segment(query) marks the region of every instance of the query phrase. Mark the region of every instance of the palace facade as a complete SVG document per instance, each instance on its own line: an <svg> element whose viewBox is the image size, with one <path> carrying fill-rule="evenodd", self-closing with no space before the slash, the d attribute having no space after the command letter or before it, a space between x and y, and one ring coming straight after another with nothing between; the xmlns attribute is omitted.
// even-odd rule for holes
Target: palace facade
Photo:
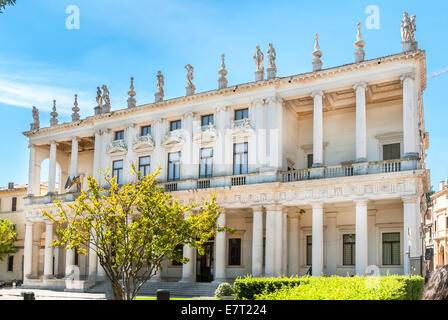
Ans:
<svg viewBox="0 0 448 320"><path fill-rule="evenodd" d="M262 57L257 50L255 82L227 86L224 56L217 90L196 94L192 79L193 67L188 67L186 96L163 100L163 79L159 73L156 102L137 106L132 81L127 108L111 110L107 87L99 88L94 115L80 120L76 101L72 122L58 124L55 105L50 127L40 128L36 111L31 130L24 133L29 139L29 184L25 207L24 284L31 286L61 286L84 289L105 278L93 249L87 257L77 255L71 250L50 247L56 226L41 215L44 210L55 212L54 199L70 203L87 187L86 176L93 176L104 184L99 172L108 169L123 185L132 179L130 165L134 162L143 173L153 172L161 166L160 183L181 203L200 202L215 194L223 212L219 223L237 230L234 234L220 233L206 245L206 255L200 256L188 246L182 250L191 262L177 266L167 260L156 281L205 282L231 281L239 276L316 275L366 274L372 272L398 274L422 273L422 218L426 208L425 194L429 186L429 172L425 166L425 150L429 147L424 125L422 93L426 86L425 53L404 38L402 53L364 61L363 42L358 32L354 63L323 69L317 36L311 72L283 77L276 75L275 51L271 45L268 54L269 66L265 77ZM49 157L48 195L39 196L40 163ZM80 176L80 183L55 193L56 169L60 168L60 182ZM63 280L73 265L79 266L80 281ZM39 241L45 233L45 248L40 252Z"/></svg>

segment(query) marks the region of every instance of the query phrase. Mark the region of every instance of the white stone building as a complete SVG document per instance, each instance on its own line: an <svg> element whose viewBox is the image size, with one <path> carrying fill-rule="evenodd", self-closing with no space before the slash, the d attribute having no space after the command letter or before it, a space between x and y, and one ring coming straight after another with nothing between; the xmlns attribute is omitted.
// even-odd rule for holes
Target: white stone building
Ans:
<svg viewBox="0 0 448 320"><path fill-rule="evenodd" d="M51 127L40 128L36 119L30 131L23 133L29 138L30 148L29 186L25 209L26 213L25 257L24 265L25 284L32 286L65 286L64 277L66 266L79 265L81 279L100 280L104 275L93 252L87 257L75 257L74 252L49 248L54 232L54 226L41 215L43 210L54 210L53 200L72 201L80 190L75 188L55 195L56 166L61 168L61 181L81 175L83 190L89 175L100 178L99 171L108 168L125 184L130 178L130 163L135 162L142 172L153 172L161 166L160 182L181 202L200 201L215 193L223 212L219 222L237 230L235 234L219 234L207 245L206 256L199 256L190 248L183 249L190 262L182 267L167 261L157 281L220 281L250 274L254 276L303 275L311 270L313 275L330 275L365 274L368 266L375 265L382 274L407 274L418 271L422 255L421 219L424 196L429 184L429 171L424 167L425 151L428 147L428 136L424 128L422 93L426 85L425 51L403 45L405 52L365 61L359 35L354 63L321 70L321 53L316 42L312 72L284 77L276 77L275 60L268 54L267 81L257 59L256 81L228 87L224 62L220 72L219 89L196 94L189 68L186 96L163 101L163 85L160 81L155 103L136 106L132 84L127 108L111 111L107 93L101 97L100 88L94 115L79 121L76 104L72 123L57 124L55 109ZM41 161L50 158L48 196L36 196ZM36 242L44 231L47 239L44 256L37 255Z"/></svg>

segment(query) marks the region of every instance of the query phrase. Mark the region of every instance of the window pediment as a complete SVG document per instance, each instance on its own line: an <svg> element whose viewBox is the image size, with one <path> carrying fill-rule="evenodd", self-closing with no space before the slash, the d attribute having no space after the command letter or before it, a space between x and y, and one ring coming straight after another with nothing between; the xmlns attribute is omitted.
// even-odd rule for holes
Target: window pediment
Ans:
<svg viewBox="0 0 448 320"><path fill-rule="evenodd" d="M251 119L246 118L244 119L231 121L231 127L228 132L230 135L235 136L249 136L255 133L255 131L252 126L250 120Z"/></svg>
<svg viewBox="0 0 448 320"><path fill-rule="evenodd" d="M128 150L125 142L123 141L125 140L114 140L108 145L107 150L107 154L110 156L116 156L126 154Z"/></svg>
<svg viewBox="0 0 448 320"><path fill-rule="evenodd" d="M176 129L178 130L169 131L165 136L163 140L162 146L166 148L169 148L177 146L185 143L185 140L184 135L181 129Z"/></svg>
<svg viewBox="0 0 448 320"><path fill-rule="evenodd" d="M133 151L138 152L147 151L151 151L153 150L155 146L154 141L151 135L148 134L148 135L141 136L137 138L133 145Z"/></svg>
<svg viewBox="0 0 448 320"><path fill-rule="evenodd" d="M209 125L201 126L199 130L196 131L193 137L193 141L196 143L206 143L213 142L216 140L217 136L216 128L214 125L210 124Z"/></svg>

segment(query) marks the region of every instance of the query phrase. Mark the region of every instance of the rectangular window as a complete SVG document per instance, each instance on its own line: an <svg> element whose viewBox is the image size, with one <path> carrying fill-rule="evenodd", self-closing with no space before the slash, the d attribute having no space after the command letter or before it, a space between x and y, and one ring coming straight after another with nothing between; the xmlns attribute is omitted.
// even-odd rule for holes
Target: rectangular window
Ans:
<svg viewBox="0 0 448 320"><path fill-rule="evenodd" d="M400 265L400 235L399 231L394 233L382 233L383 251L383 265Z"/></svg>
<svg viewBox="0 0 448 320"><path fill-rule="evenodd" d="M401 157L400 147L400 143L395 143L393 144L387 144L383 145L383 160L391 160L400 159Z"/></svg>
<svg viewBox="0 0 448 320"><path fill-rule="evenodd" d="M168 181L171 181L180 180L180 156L181 156L180 152L176 152L174 153L169 153L168 156Z"/></svg>
<svg viewBox="0 0 448 320"><path fill-rule="evenodd" d="M214 115L210 114L212 115L206 115L201 117L201 124L202 126L213 125L214 123Z"/></svg>
<svg viewBox="0 0 448 320"><path fill-rule="evenodd" d="M306 236L306 264L310 266L312 265L312 236L310 235L311 236Z"/></svg>
<svg viewBox="0 0 448 320"><path fill-rule="evenodd" d="M123 181L123 160L116 160L118 161L113 161L113 177L115 177L118 184L121 185L122 185Z"/></svg>
<svg viewBox="0 0 448 320"><path fill-rule="evenodd" d="M237 143L239 144L234 144L234 161L233 174L236 175L243 174L247 174L248 172L248 143Z"/></svg>
<svg viewBox="0 0 448 320"><path fill-rule="evenodd" d="M249 118L248 117L248 109L243 109L239 110L236 110L235 113L235 120L240 120Z"/></svg>
<svg viewBox="0 0 448 320"><path fill-rule="evenodd" d="M201 178L205 178L212 177L213 163L213 148L202 148L200 151L200 160L199 177Z"/></svg>
<svg viewBox="0 0 448 320"><path fill-rule="evenodd" d="M313 164L313 154L307 154L307 168L312 168Z"/></svg>
<svg viewBox="0 0 448 320"><path fill-rule="evenodd" d="M181 120L177 120L175 121L171 121L170 124L170 131L175 131L173 130L181 129Z"/></svg>
<svg viewBox="0 0 448 320"><path fill-rule="evenodd" d="M348 265L350 266L355 265L355 234L344 234L343 237L343 265Z"/></svg>
<svg viewBox="0 0 448 320"><path fill-rule="evenodd" d="M115 134L115 140L124 140L124 131L122 130L120 131L116 131Z"/></svg>
<svg viewBox="0 0 448 320"><path fill-rule="evenodd" d="M14 256L9 256L8 259L8 272L13 272Z"/></svg>
<svg viewBox="0 0 448 320"><path fill-rule="evenodd" d="M229 239L229 265L240 265L241 263L241 239L239 238L235 238L233 239Z"/></svg>
<svg viewBox="0 0 448 320"><path fill-rule="evenodd" d="M151 135L151 126L143 126L145 127L141 127L141 136Z"/></svg>
<svg viewBox="0 0 448 320"><path fill-rule="evenodd" d="M141 172L142 176L146 176L150 174L150 156L139 157L139 172Z"/></svg>
<svg viewBox="0 0 448 320"><path fill-rule="evenodd" d="M13 197L12 200L12 206L11 211L13 212L17 211L17 197Z"/></svg>

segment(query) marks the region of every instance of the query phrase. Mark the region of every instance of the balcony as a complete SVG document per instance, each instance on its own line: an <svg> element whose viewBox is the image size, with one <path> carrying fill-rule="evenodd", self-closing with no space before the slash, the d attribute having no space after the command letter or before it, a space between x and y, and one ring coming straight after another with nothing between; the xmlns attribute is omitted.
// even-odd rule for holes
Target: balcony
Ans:
<svg viewBox="0 0 448 320"><path fill-rule="evenodd" d="M355 163L348 165L333 166L320 168L314 168L283 172L275 172L251 173L239 175L217 176L204 179L192 179L164 182L158 183L168 192L172 192L188 190L201 190L224 187L229 188L239 187L247 185L278 182L281 183L290 183L311 180L340 178L343 177L351 177L363 175L400 172L420 169L419 160L396 159L398 160L393 160L359 163ZM28 198L27 205L46 204L51 203L56 200L63 201L73 201L78 194L73 194L67 193L48 196Z"/></svg>
<svg viewBox="0 0 448 320"><path fill-rule="evenodd" d="M250 120L251 119L245 118L244 119L236 120L232 120L230 129L231 135L236 136L249 136L256 132L255 131L252 126Z"/></svg>
<svg viewBox="0 0 448 320"><path fill-rule="evenodd" d="M107 149L107 153L110 157L111 156L123 155L127 153L127 147L125 142L123 141L125 140L114 140L108 145Z"/></svg>
<svg viewBox="0 0 448 320"><path fill-rule="evenodd" d="M133 150L137 152L140 151L151 151L154 149L155 145L154 141L152 136L148 134L148 135L139 136L133 145Z"/></svg>

